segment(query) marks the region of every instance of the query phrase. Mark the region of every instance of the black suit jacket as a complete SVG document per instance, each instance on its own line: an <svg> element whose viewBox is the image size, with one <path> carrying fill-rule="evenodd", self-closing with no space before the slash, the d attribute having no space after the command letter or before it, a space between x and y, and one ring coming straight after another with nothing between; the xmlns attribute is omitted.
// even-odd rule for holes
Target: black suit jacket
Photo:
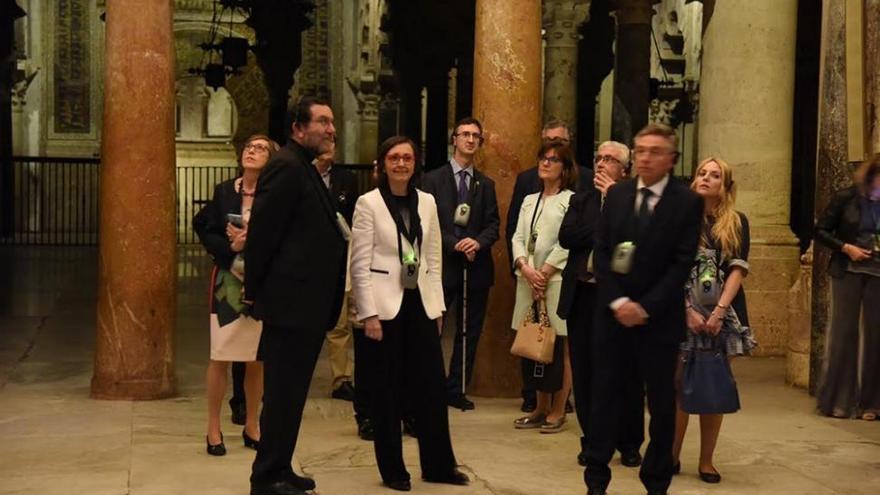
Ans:
<svg viewBox="0 0 880 495"><path fill-rule="evenodd" d="M494 266L491 254L491 246L498 240L500 223L494 181L475 169L471 185L471 211L468 225L465 229L467 237L473 238L481 245L474 260L468 268L468 284L470 289L483 289L491 287L494 282ZM450 163L426 173L422 179L422 190L435 196L442 235L443 253L443 287L457 287L461 285L464 258L463 254L454 250L455 244L460 240L455 234L454 213L458 203L457 186Z"/></svg>
<svg viewBox="0 0 880 495"><path fill-rule="evenodd" d="M309 329L332 329L338 318L344 291L347 253L347 243L337 225L335 205L316 168L312 165L313 155L297 143L289 141L286 146L276 153L261 174L257 185L245 249L245 298L254 302L253 313L255 317L273 325Z"/></svg>
<svg viewBox="0 0 880 495"><path fill-rule="evenodd" d="M357 182L355 175L349 170L336 166L330 168L330 193L337 209L351 226L352 222L354 209L358 195Z"/></svg>
<svg viewBox="0 0 880 495"><path fill-rule="evenodd" d="M562 285L557 310L558 317L566 320L572 312L579 275L585 273L588 259L594 247L594 239L596 227L601 213L601 192L593 187L586 191L577 193L571 198L569 206L561 224L558 237L561 247L569 250L568 261L562 275Z"/></svg>
<svg viewBox="0 0 880 495"><path fill-rule="evenodd" d="M858 236L861 217L861 205L857 188L853 186L836 192L818 220L816 226L815 236L818 241L833 251L829 264L829 275L835 278L844 277L850 258L840 250L845 243L855 244Z"/></svg>
<svg viewBox="0 0 880 495"><path fill-rule="evenodd" d="M647 231L640 237L634 236L636 179L627 180L612 187L606 196L605 206L598 223L594 253L594 261L598 283L598 296L597 327L607 337L622 330L609 306L611 302L621 297L628 297L642 306L649 315L648 324L631 330L644 333L645 338L654 343L674 344L684 340L686 333L684 298L684 287L694 261L702 227L703 201L683 183L671 178L654 210ZM611 257L616 245L626 241L634 241L636 245L631 271L624 276L611 271Z"/></svg>
<svg viewBox="0 0 880 495"><path fill-rule="evenodd" d="M215 186L212 198L194 217L192 221L193 227L201 242L217 266L227 269L231 266L236 254L231 248L226 232L227 214L240 214L242 197L240 193L235 191L234 183L236 179L230 179Z"/></svg>
<svg viewBox="0 0 880 495"><path fill-rule="evenodd" d="M507 214L505 235L507 244L509 266L512 276L514 273L514 269L512 265L512 237L516 230L519 215L523 200L527 195L539 192L541 189L541 185L538 175L538 167L533 167L524 171L520 172L517 176ZM593 188L593 174L592 170L579 165L579 175L578 188L576 192L584 192Z"/></svg>

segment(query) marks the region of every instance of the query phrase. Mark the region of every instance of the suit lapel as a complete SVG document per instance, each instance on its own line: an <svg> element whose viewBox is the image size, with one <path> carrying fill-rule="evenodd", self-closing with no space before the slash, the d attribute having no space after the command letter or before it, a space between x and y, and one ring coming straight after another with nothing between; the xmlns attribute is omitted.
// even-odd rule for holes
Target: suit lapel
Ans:
<svg viewBox="0 0 880 495"><path fill-rule="evenodd" d="M333 201L328 190L316 168L312 163L304 160L306 169L306 175L310 180L312 188L314 189L322 206L328 218L334 226L334 230L341 236L342 234L336 226L337 217L336 214L336 209L333 205Z"/></svg>

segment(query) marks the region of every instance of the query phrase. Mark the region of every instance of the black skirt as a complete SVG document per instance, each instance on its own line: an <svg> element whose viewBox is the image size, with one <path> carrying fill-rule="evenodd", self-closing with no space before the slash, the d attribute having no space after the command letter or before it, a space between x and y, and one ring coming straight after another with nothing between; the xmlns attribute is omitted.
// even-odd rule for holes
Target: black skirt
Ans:
<svg viewBox="0 0 880 495"><path fill-rule="evenodd" d="M554 347L554 354L552 363L546 364L541 363L522 357L523 376L525 388L547 393L553 393L561 390L562 386L564 370L564 354L563 345L565 345L565 338L557 336Z"/></svg>

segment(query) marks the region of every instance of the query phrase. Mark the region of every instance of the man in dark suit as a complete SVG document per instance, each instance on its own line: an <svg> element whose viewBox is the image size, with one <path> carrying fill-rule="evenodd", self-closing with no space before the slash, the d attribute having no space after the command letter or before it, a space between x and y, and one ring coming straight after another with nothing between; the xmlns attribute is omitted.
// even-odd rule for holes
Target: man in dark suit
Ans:
<svg viewBox="0 0 880 495"><path fill-rule="evenodd" d="M264 363L264 405L261 417L261 440L252 470L251 495L299 495L316 487L313 480L295 475L291 465L310 382L326 331L335 325L341 307L345 284L347 245L343 227L339 223L334 202L313 163L315 157L331 148L335 140L333 112L326 103L306 96L292 110L292 135L285 147L275 154L260 176L257 186L245 251L245 302L252 303L252 315L264 323L259 354Z"/></svg>
<svg viewBox="0 0 880 495"><path fill-rule="evenodd" d="M463 271L467 270L466 325L463 329L461 316L455 319L457 329L447 382L447 402L450 406L465 410L475 409L474 403L465 396L466 382L471 378L475 355L483 324L489 291L494 282L494 267L490 249L499 236L499 219L494 182L474 168L474 157L483 141L481 122L469 116L459 121L451 137L454 150L453 156L447 164L424 175L422 189L435 197L443 240L443 279L444 297L447 309L454 303L459 305L459 313L463 307ZM466 329L466 350L462 348L462 336ZM466 205L466 219L461 205ZM465 363L464 377L462 374L462 362Z"/></svg>
<svg viewBox="0 0 880 495"><path fill-rule="evenodd" d="M627 373L635 373L640 383L644 383L650 414L650 439L640 471L640 478L651 495L666 494L673 472L672 449L676 414L674 376L679 343L686 337L684 286L695 257L701 229L703 202L688 187L670 176L677 157L677 142L674 130L660 124L649 124L636 135L634 152L636 179L625 181L609 189L597 229L594 256L598 282L598 304L593 335L593 378L585 479L591 495L605 494L612 475L608 465L618 440Z"/></svg>
<svg viewBox="0 0 880 495"><path fill-rule="evenodd" d="M593 254L595 228L609 187L625 178L628 168L630 151L627 146L612 140L599 144L594 161L594 186L573 196L559 231L560 246L569 250L569 258L563 273L562 287L557 312L559 317L567 320L573 384L577 417L583 433L581 440L581 451L577 457L579 465L586 465L586 452L590 405L591 355L591 343L597 291ZM640 447L644 439L644 396L642 384L635 380L635 374L629 373L627 382L624 387L624 404L622 408L620 434L616 446L621 454L621 464L630 467L638 467L641 462Z"/></svg>
<svg viewBox="0 0 880 495"><path fill-rule="evenodd" d="M541 188L536 165L519 173L516 179L511 200L507 214L505 234L508 254L508 259L512 260L512 238L517 226L519 215L523 200L527 195L539 192ZM546 142L553 141L571 145L571 134L567 123L560 120L552 120L547 123L542 130L542 140ZM536 407L536 400L535 391L524 386L522 390L523 403L521 408L522 412L533 412ZM592 171L580 165L578 192L587 190L592 187L593 178ZM522 360L523 383L527 383L526 374L533 372L526 368L527 360ZM508 267L514 277L514 268L512 262ZM567 401L566 412L570 412L570 405Z"/></svg>

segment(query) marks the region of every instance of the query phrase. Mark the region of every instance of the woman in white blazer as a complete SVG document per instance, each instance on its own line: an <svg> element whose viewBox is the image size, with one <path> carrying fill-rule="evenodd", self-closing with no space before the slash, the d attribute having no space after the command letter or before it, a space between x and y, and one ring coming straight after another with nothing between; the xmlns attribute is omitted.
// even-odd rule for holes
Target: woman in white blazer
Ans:
<svg viewBox="0 0 880 495"><path fill-rule="evenodd" d="M560 227L578 182L578 168L571 149L567 145L552 141L543 145L538 154L538 174L542 191L525 197L520 211L518 225L512 239L512 249L517 285L512 327L516 331L540 300L545 303L548 319L557 336L554 364L550 367L526 365L533 370L528 376L537 392L537 406L535 411L514 421L517 429L538 429L543 433L555 433L561 430L565 422L565 404L571 388L571 369L567 342L567 326L565 320L558 317L557 310L562 284L562 273L568 261L568 250L561 247L558 238Z"/></svg>
<svg viewBox="0 0 880 495"><path fill-rule="evenodd" d="M468 477L457 469L450 438L445 393L445 375L440 339L442 315L445 310L441 277L441 235L435 202L432 196L416 189L414 175L418 160L416 145L408 138L396 135L381 144L377 161L378 187L357 199L353 220L350 274L357 308L357 319L363 323L368 344L365 358L372 390L372 419L374 426L374 444L378 467L384 484L395 490L410 491L412 482L403 462L400 423L404 404L411 405L419 446L422 477L425 481L463 485L469 482Z"/></svg>

